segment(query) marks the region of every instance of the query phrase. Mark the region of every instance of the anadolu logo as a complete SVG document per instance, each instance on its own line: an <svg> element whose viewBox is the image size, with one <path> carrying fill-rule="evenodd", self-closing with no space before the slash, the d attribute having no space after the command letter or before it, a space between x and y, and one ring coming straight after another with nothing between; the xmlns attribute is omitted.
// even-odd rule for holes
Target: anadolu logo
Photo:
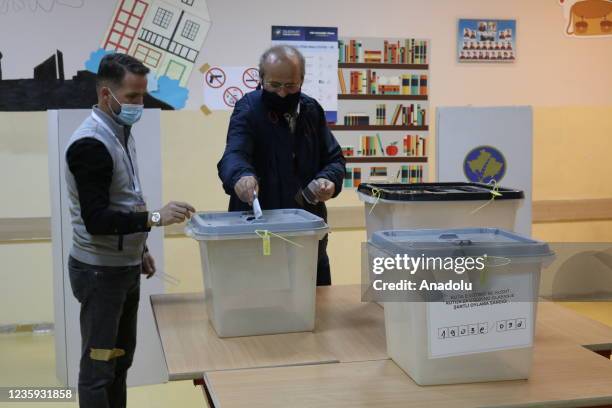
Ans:
<svg viewBox="0 0 612 408"><path fill-rule="evenodd" d="M489 183L492 179L499 183L506 173L507 165L506 159L503 155L497 148L490 146L478 146L470 151L466 156L463 163L463 167L464 173L467 179L472 182Z"/></svg>

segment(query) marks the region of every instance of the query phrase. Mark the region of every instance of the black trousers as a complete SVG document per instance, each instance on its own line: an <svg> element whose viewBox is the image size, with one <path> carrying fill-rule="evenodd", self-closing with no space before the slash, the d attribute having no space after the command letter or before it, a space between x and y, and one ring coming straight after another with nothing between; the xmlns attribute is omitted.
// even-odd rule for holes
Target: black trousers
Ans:
<svg viewBox="0 0 612 408"><path fill-rule="evenodd" d="M117 408L126 406L126 384L127 372L132 363L136 345L137 319L140 291L141 265L121 267L92 266L78 261L70 256L69 263L69 274L73 294L81 304L80 319L82 346L78 384L79 407L92 408Z"/></svg>
<svg viewBox="0 0 612 408"><path fill-rule="evenodd" d="M318 243L317 279L316 286L326 286L331 285L331 278L329 257L327 253L328 239L328 233ZM322 218L327 223L327 209L324 203L321 202L315 205L311 205L303 200L300 203L305 210ZM301 198L301 192L298 197Z"/></svg>
<svg viewBox="0 0 612 408"><path fill-rule="evenodd" d="M330 266L329 258L326 250L328 242L328 234L326 234L323 239L319 241L318 248L317 276L317 286L324 286L331 285L331 281Z"/></svg>

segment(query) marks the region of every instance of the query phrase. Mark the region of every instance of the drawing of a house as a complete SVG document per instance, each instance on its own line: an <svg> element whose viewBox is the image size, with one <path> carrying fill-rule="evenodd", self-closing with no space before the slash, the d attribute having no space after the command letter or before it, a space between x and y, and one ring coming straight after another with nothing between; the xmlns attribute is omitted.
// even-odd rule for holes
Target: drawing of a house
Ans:
<svg viewBox="0 0 612 408"><path fill-rule="evenodd" d="M107 50L126 53L139 59L153 71L158 77L164 75L179 81L180 86L185 87L210 27L210 20L206 0L119 0L110 25L101 47Z"/></svg>

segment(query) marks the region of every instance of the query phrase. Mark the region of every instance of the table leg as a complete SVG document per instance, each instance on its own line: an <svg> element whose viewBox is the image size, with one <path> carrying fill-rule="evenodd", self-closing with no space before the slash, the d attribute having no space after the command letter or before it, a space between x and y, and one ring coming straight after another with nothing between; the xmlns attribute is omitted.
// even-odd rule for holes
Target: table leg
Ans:
<svg viewBox="0 0 612 408"><path fill-rule="evenodd" d="M612 350L599 350L594 352L606 358L610 359L610 358L612 354Z"/></svg>
<svg viewBox="0 0 612 408"><path fill-rule="evenodd" d="M203 390L206 397L209 408L215 408L215 406L209 391L207 387L203 378L197 378L199 379L194 379L193 382L194 386L201 386Z"/></svg>

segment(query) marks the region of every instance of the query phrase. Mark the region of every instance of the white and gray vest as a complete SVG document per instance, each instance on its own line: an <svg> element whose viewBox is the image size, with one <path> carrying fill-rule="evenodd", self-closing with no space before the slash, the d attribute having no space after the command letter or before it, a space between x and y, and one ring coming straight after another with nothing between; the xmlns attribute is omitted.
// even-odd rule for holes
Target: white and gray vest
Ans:
<svg viewBox="0 0 612 408"><path fill-rule="evenodd" d="M85 138L94 138L104 144L113 161L113 173L109 193L109 210L126 212L143 211L145 204L139 177L134 137L128 137L127 151L121 142L123 127L117 124L104 113L95 107L91 115L83 121L79 128L73 134L65 151L76 141ZM65 175L69 199L69 206L73 231L73 244L69 255L80 261L91 265L108 266L140 265L148 233L143 232L121 235L91 235L87 230L81 215L79 198L75 180L67 165Z"/></svg>

